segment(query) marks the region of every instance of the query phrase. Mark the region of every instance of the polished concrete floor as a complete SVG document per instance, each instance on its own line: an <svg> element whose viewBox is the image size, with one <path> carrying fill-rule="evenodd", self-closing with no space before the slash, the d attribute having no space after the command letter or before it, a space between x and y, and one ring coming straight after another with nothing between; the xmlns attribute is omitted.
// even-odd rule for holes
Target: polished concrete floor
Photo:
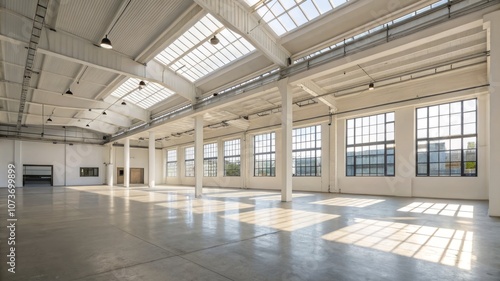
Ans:
<svg viewBox="0 0 500 281"><path fill-rule="evenodd" d="M204 188L204 198L195 199L192 187L163 186L152 190L142 187L131 188L99 186L76 187L35 187L18 189L16 242L17 250L16 274L9 273L6 266L7 208L6 189L0 189L0 280L148 280L351 280L500 280L500 219L487 217L487 201L449 200L363 196L343 194L295 193L293 203L282 203L278 192L254 190Z"/></svg>

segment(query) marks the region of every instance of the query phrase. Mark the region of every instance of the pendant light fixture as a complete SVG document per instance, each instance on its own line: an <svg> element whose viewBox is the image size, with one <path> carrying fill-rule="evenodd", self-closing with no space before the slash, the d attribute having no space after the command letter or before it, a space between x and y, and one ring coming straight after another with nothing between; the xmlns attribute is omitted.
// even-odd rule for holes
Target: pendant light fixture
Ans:
<svg viewBox="0 0 500 281"><path fill-rule="evenodd" d="M109 38L108 37L118 21L124 13L125 11L128 7L131 1L131 0L128 1L128 2L121 12L121 14L117 17L115 21L112 25L108 32L107 32L105 36L101 41L99 45L101 47L107 49L112 49L113 47Z"/></svg>
<svg viewBox="0 0 500 281"><path fill-rule="evenodd" d="M367 89L372 90L374 89L374 84L372 81L369 85L369 88Z"/></svg>
<svg viewBox="0 0 500 281"><path fill-rule="evenodd" d="M107 115L106 111L103 111L102 113L103 115Z"/></svg>
<svg viewBox="0 0 500 281"><path fill-rule="evenodd" d="M146 88L146 84L142 79L139 83L139 88L140 90L144 88L145 86Z"/></svg>
<svg viewBox="0 0 500 281"><path fill-rule="evenodd" d="M100 45L101 47L107 49L111 49L113 48L111 42L108 38L107 35L101 40Z"/></svg>
<svg viewBox="0 0 500 281"><path fill-rule="evenodd" d="M71 91L69 87L68 90L64 93L68 95L73 95L72 91Z"/></svg>
<svg viewBox="0 0 500 281"><path fill-rule="evenodd" d="M212 45L216 45L219 44L220 41L216 36L215 34L210 40L210 42Z"/></svg>
<svg viewBox="0 0 500 281"><path fill-rule="evenodd" d="M50 117L46 120L47 123L48 121L48 123L53 121Z"/></svg>
<svg viewBox="0 0 500 281"><path fill-rule="evenodd" d="M125 105L123 106L127 105L125 101L123 101L122 100L121 105Z"/></svg>

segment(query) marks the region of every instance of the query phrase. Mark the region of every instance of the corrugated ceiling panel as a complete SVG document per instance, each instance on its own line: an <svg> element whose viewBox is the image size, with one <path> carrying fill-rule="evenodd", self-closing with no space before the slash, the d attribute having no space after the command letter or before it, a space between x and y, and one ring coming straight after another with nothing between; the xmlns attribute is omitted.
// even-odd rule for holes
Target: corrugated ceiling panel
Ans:
<svg viewBox="0 0 500 281"><path fill-rule="evenodd" d="M147 0L143 1L132 1L109 35L109 37L113 44L114 49L135 58L152 42L157 39L160 34L168 28L193 2L184 0L171 0L167 1L161 0Z"/></svg>
<svg viewBox="0 0 500 281"><path fill-rule="evenodd" d="M77 63L72 62L68 60L60 59L56 57L50 56L46 56L46 57L43 63L43 70L56 74L59 74L63 76L70 77L76 77L81 68L81 65Z"/></svg>
<svg viewBox="0 0 500 281"><path fill-rule="evenodd" d="M114 73L90 67L88 67L81 78L81 81L91 81L95 83L100 84L104 86L108 86L118 75Z"/></svg>
<svg viewBox="0 0 500 281"><path fill-rule="evenodd" d="M33 18L35 13L37 2L38 1L17 0L0 0L0 6L3 7L30 18Z"/></svg>
<svg viewBox="0 0 500 281"><path fill-rule="evenodd" d="M74 0L70 1L61 1L56 25L56 29L61 29L68 32L96 43L102 39L101 36L106 32L106 28L110 25L122 2L119 0ZM139 3L143 1L135 1Z"/></svg>

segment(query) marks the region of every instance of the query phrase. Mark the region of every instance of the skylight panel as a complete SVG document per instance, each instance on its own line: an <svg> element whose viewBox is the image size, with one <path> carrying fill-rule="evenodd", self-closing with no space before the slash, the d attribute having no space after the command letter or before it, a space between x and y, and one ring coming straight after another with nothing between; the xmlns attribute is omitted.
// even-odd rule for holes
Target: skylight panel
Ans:
<svg viewBox="0 0 500 281"><path fill-rule="evenodd" d="M172 70L180 74L189 80L193 82L233 61L242 57L255 50L255 47L239 35L226 28L217 20L212 15L208 14L195 24L164 50L154 58ZM211 45L209 41L215 34L219 40L219 44Z"/></svg>
<svg viewBox="0 0 500 281"><path fill-rule="evenodd" d="M280 36L305 24L345 3L348 0L267 0L262 2L254 0L245 0L248 5L255 10L255 13L257 17L267 23L270 28L279 36Z"/></svg>
<svg viewBox="0 0 500 281"><path fill-rule="evenodd" d="M111 94L111 95L120 99L123 99L139 106L145 109L147 109L156 104L166 99L175 93L159 84L151 82L146 82L147 86L140 90L138 87L140 80L135 78L130 78L126 81Z"/></svg>

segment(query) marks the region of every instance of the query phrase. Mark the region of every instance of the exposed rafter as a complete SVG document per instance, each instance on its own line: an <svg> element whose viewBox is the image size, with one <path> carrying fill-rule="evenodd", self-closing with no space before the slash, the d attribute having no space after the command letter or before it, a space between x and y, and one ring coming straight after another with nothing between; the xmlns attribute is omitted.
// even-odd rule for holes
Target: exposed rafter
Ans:
<svg viewBox="0 0 500 281"><path fill-rule="evenodd" d="M254 45L257 49L261 51L273 62L282 67L288 66L288 60L291 55L280 43L259 24L258 20L236 1L234 0L221 0L217 1L205 0L195 0L195 2L201 6L227 27L238 33L243 37Z"/></svg>
<svg viewBox="0 0 500 281"><path fill-rule="evenodd" d="M334 98L329 96L325 96L326 92L326 91L317 85L317 84L310 80L307 80L302 82L296 85L301 88L306 92L315 97L318 97L319 102L320 101L329 107L332 113L336 112L338 110L335 99Z"/></svg>
<svg viewBox="0 0 500 281"><path fill-rule="evenodd" d="M43 101L44 104L55 107L84 111L88 110L89 108L93 109L104 110L108 109L121 115L134 119L138 119L147 122L150 116L149 112L139 107L129 103L126 107L115 103L117 99L113 97L109 97L104 101L100 101L89 99L73 96L68 96L66 95L62 96L58 93L38 89L34 89L37 93L37 99L30 101L26 101L26 104L33 105L41 104L41 102L37 102L37 100L44 101L49 100L53 101L49 104ZM3 100L13 102L19 102L18 99L4 97L0 97L0 100ZM58 96L60 98L53 99L54 96ZM0 81L1 85L7 82ZM20 85L16 83L10 82L11 84Z"/></svg>
<svg viewBox="0 0 500 281"><path fill-rule="evenodd" d="M38 46L38 53L56 57L107 71L119 74L146 80L160 84L191 101L195 101L195 98L198 92L194 84L179 76L169 69L154 61L150 62L146 65L140 63L115 51L103 49L86 40L64 32L48 30L45 26L42 31L45 36L42 37ZM0 40L5 41L23 47L28 46L28 40L14 30L11 30L15 24L11 24L0 30ZM26 21L24 17L16 14L20 26L23 26ZM6 13L6 10L0 10L0 13Z"/></svg>

